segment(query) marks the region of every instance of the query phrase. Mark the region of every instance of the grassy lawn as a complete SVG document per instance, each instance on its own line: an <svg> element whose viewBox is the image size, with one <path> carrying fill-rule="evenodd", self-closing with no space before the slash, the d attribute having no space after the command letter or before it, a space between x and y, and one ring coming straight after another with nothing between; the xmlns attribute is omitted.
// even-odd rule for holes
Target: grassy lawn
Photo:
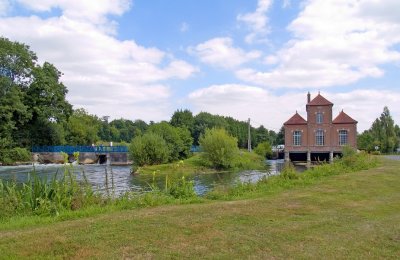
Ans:
<svg viewBox="0 0 400 260"><path fill-rule="evenodd" d="M160 206L152 208L121 211L68 221L30 226L9 230L0 230L0 258L104 258L215 258L219 259L264 258L384 258L400 259L400 161L385 160L379 168L353 173L343 174L325 178L312 185L274 193L267 193L256 198L243 200L210 202L199 204Z"/></svg>

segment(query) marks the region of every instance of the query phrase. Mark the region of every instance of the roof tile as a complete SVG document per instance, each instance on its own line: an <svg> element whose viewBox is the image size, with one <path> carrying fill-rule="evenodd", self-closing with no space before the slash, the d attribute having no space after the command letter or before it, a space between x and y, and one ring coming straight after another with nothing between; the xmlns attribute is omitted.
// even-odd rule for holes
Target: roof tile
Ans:
<svg viewBox="0 0 400 260"><path fill-rule="evenodd" d="M307 124L307 121L296 112L296 114L292 116L289 120L284 123L284 125L298 125Z"/></svg>
<svg viewBox="0 0 400 260"><path fill-rule="evenodd" d="M333 103L332 103L322 96L323 95L318 94L315 98L308 103L307 106L318 106L333 105Z"/></svg>
<svg viewBox="0 0 400 260"><path fill-rule="evenodd" d="M352 118L348 115L342 110L339 114L332 122L334 124L345 124L350 123L348 124L357 123L357 121Z"/></svg>

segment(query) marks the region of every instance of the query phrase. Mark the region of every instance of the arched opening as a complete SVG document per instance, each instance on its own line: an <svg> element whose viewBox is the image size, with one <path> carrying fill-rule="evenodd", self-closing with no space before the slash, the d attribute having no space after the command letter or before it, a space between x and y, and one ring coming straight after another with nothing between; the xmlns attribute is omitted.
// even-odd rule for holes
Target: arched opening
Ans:
<svg viewBox="0 0 400 260"><path fill-rule="evenodd" d="M107 162L107 155L103 154L105 155L99 155L99 161L98 159L99 164L106 164Z"/></svg>

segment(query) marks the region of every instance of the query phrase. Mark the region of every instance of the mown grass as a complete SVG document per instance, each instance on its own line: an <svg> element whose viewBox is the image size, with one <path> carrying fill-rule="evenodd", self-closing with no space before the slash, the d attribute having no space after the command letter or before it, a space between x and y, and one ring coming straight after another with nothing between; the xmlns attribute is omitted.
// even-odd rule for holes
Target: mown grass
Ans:
<svg viewBox="0 0 400 260"><path fill-rule="evenodd" d="M400 194L398 190L400 186L400 162L392 161L383 161L378 168L354 171L349 169L348 173L339 173L314 170L317 177L306 183L306 177L274 178L284 183L290 183L290 187L278 189L273 192L267 189L250 192L252 199L243 199L247 196L236 195L239 200L221 201L210 201L200 204L162 206L142 209L119 211L80 219L42 225L28 226L10 229L0 228L0 250L3 258L165 258L232 258L236 259L247 258L310 258L314 259L331 258L387 258L398 259L400 255Z"/></svg>

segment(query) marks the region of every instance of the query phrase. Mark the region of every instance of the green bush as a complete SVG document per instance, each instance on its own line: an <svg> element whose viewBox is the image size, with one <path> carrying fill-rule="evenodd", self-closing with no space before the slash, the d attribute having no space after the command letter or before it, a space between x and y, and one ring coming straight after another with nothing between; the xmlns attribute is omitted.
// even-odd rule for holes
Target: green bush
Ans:
<svg viewBox="0 0 400 260"><path fill-rule="evenodd" d="M285 179L285 180L289 180L298 179L299 177L298 173L296 171L295 167L290 163L286 163L286 164L280 173L279 177Z"/></svg>
<svg viewBox="0 0 400 260"><path fill-rule="evenodd" d="M31 153L25 148L20 148L16 147L18 148L5 149L0 151L0 162L7 165L8 164L12 164L16 162L30 162L32 159Z"/></svg>
<svg viewBox="0 0 400 260"><path fill-rule="evenodd" d="M260 142L254 150L254 152L261 156L263 156L265 158L270 158L272 155L272 149L269 143L267 142L262 142L261 144Z"/></svg>
<svg viewBox="0 0 400 260"><path fill-rule="evenodd" d="M200 147L203 152L203 158L213 167L220 169L227 169L233 167L235 157L239 151L237 144L237 139L231 136L223 129L217 129L207 129L204 135L201 136L199 140Z"/></svg>
<svg viewBox="0 0 400 260"><path fill-rule="evenodd" d="M142 136L138 136L133 139L129 147L130 156L134 162L134 165L140 166L147 165L152 165L166 163L169 158L169 153L168 146L166 142L162 137L157 134L149 132Z"/></svg>

